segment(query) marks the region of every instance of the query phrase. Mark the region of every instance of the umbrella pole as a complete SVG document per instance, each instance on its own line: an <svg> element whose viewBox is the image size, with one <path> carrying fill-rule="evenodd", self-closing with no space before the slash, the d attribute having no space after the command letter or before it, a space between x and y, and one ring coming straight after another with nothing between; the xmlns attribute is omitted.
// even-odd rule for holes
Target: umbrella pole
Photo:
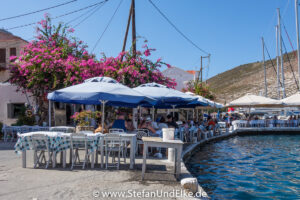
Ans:
<svg viewBox="0 0 300 200"><path fill-rule="evenodd" d="M155 118L155 109L153 105L152 108L152 120L155 121L154 116Z"/></svg>
<svg viewBox="0 0 300 200"><path fill-rule="evenodd" d="M199 115L197 107L196 109L196 119L198 123L199 121Z"/></svg>
<svg viewBox="0 0 300 200"><path fill-rule="evenodd" d="M175 116L175 105L172 105L173 119Z"/></svg>
<svg viewBox="0 0 300 200"><path fill-rule="evenodd" d="M48 112L49 118L49 124L48 124L50 128L51 126L51 100L49 100L49 105L48 110L49 108Z"/></svg>
<svg viewBox="0 0 300 200"><path fill-rule="evenodd" d="M142 108L143 107L139 106L139 121L141 119L142 113Z"/></svg>
<svg viewBox="0 0 300 200"><path fill-rule="evenodd" d="M100 101L102 105L102 132L104 135L104 126L105 112L105 105L107 101L102 100Z"/></svg>

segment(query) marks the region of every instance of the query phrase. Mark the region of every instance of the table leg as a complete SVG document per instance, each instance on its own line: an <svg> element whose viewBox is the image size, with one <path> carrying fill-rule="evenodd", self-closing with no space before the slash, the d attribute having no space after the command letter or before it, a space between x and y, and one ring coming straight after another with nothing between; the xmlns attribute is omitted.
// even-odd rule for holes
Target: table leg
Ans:
<svg viewBox="0 0 300 200"><path fill-rule="evenodd" d="M177 180L180 176L181 172L181 158L182 150L182 146L179 146L177 149L177 159L176 174L176 175Z"/></svg>
<svg viewBox="0 0 300 200"><path fill-rule="evenodd" d="M72 164L72 155L73 157L72 153L72 149L70 147L69 151L70 149L69 154L70 154L69 157L69 163Z"/></svg>
<svg viewBox="0 0 300 200"><path fill-rule="evenodd" d="M63 168L66 168L66 150L65 150L61 153L63 153Z"/></svg>
<svg viewBox="0 0 300 200"><path fill-rule="evenodd" d="M91 156L91 167L93 170L95 161L94 155L95 157L95 152L93 152Z"/></svg>
<svg viewBox="0 0 300 200"><path fill-rule="evenodd" d="M63 151L61 151L60 156L60 164L64 163L63 162Z"/></svg>
<svg viewBox="0 0 300 200"><path fill-rule="evenodd" d="M146 169L146 163L147 155L148 145L144 143L143 153L143 157L142 172L142 180L144 180L144 177Z"/></svg>
<svg viewBox="0 0 300 200"><path fill-rule="evenodd" d="M98 148L96 151L95 159L95 163L97 166L98 162Z"/></svg>
<svg viewBox="0 0 300 200"><path fill-rule="evenodd" d="M175 156L174 163L174 173L176 176L177 170L177 165L178 157L178 153L177 155L178 149L176 148L174 148L174 155L175 153L174 158Z"/></svg>
<svg viewBox="0 0 300 200"><path fill-rule="evenodd" d="M101 160L101 168L105 167L103 166L104 160L104 142L103 137L100 141L100 146Z"/></svg>
<svg viewBox="0 0 300 200"><path fill-rule="evenodd" d="M130 149L130 169L133 169L134 168L135 160L135 155L136 137L132 137L130 143L131 148Z"/></svg>
<svg viewBox="0 0 300 200"><path fill-rule="evenodd" d="M52 167L55 168L56 166L56 152L53 152L52 157Z"/></svg>
<svg viewBox="0 0 300 200"><path fill-rule="evenodd" d="M34 168L36 163L37 163L37 158L38 160L37 156L37 152L38 151L34 150L33 158L34 164Z"/></svg>
<svg viewBox="0 0 300 200"><path fill-rule="evenodd" d="M26 150L22 151L22 167L25 168L26 168Z"/></svg>

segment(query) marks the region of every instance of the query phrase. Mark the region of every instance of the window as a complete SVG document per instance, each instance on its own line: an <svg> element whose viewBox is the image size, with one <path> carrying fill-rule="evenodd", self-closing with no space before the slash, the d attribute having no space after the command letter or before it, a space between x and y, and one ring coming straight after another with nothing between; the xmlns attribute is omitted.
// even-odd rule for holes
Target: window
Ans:
<svg viewBox="0 0 300 200"><path fill-rule="evenodd" d="M6 49L5 48L1 48L0 51L0 63L6 63Z"/></svg>
<svg viewBox="0 0 300 200"><path fill-rule="evenodd" d="M23 108L25 105L25 103L10 103L8 104L7 105L7 114L8 118L17 118L20 113L21 115L21 112Z"/></svg>
<svg viewBox="0 0 300 200"><path fill-rule="evenodd" d="M16 52L16 48L10 48L10 56L16 56L17 55Z"/></svg>

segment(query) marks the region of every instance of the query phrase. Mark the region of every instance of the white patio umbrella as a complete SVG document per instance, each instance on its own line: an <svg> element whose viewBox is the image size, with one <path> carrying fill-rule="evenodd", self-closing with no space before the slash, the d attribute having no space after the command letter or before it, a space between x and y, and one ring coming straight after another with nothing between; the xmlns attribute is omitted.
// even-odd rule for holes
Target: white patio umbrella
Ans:
<svg viewBox="0 0 300 200"><path fill-rule="evenodd" d="M285 106L290 107L299 107L300 105L300 92L297 92L297 93L293 95L281 100L284 104Z"/></svg>
<svg viewBox="0 0 300 200"><path fill-rule="evenodd" d="M226 105L228 107L279 107L283 106L283 105L282 101L277 100L261 96L254 95L250 94L247 94L233 101Z"/></svg>

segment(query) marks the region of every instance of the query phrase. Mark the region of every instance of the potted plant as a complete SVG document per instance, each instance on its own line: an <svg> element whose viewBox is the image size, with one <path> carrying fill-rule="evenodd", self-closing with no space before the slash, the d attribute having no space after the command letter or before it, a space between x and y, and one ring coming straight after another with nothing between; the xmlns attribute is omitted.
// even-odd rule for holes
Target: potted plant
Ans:
<svg viewBox="0 0 300 200"><path fill-rule="evenodd" d="M101 113L102 112L98 111L85 110L80 112L75 112L74 115L71 116L72 119L75 120L76 124L76 132L85 131L94 131L94 127L91 126L92 119L96 120L96 121L101 118Z"/></svg>

